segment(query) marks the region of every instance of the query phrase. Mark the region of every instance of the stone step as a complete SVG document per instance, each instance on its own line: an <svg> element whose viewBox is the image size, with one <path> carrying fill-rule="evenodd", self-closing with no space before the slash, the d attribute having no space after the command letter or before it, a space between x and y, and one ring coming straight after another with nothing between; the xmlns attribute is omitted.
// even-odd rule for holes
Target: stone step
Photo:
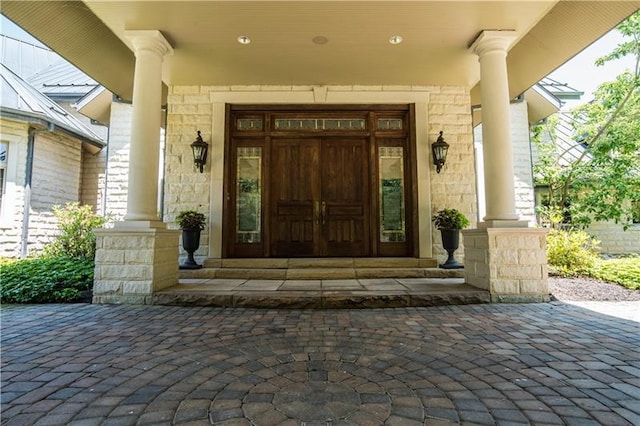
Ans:
<svg viewBox="0 0 640 426"><path fill-rule="evenodd" d="M154 293L152 304L192 306L208 306L246 308L336 309L345 308L390 308L489 303L491 299L489 293L462 283L460 279L427 279L333 280L323 281L309 280L305 281L267 280L183 280L179 285Z"/></svg>
<svg viewBox="0 0 640 426"><path fill-rule="evenodd" d="M432 268L437 267L437 260L430 258L406 258L401 258L289 258L291 259L281 258L219 259L207 259L203 262L204 268L259 269L308 269L330 268L334 269L343 268L347 269L358 268Z"/></svg>
<svg viewBox="0 0 640 426"><path fill-rule="evenodd" d="M180 270L180 278L227 279L252 279L275 280L322 280L345 279L400 278L464 278L464 271L435 268L385 268L363 267L356 268L352 267L333 268L329 267L321 268L292 268L288 269L266 268L213 268L209 267L197 270Z"/></svg>

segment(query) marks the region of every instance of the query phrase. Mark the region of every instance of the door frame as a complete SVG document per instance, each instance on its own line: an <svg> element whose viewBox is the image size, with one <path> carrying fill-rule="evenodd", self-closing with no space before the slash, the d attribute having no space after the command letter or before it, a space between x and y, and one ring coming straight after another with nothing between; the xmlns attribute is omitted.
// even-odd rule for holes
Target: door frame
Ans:
<svg viewBox="0 0 640 426"><path fill-rule="evenodd" d="M222 257L271 257L269 246L270 236L269 216L265 211L271 204L269 189L270 185L269 179L270 153L269 144L272 136L292 137L293 134L272 129L273 117L281 115L307 117L311 116L334 117L359 115L367 120L366 130L351 130L347 131L331 130L307 131L307 135L296 135L295 137L313 137L317 138L344 137L369 137L369 172L370 178L369 189L377 192L371 195L369 206L369 242L371 256L398 256L419 257L418 218L418 191L416 145L416 116L414 104L293 104L282 105L254 104L234 104L226 103L225 108L225 121L222 220ZM406 239L402 250L394 250L392 244L380 241L379 232L379 198L377 194L378 184L377 141L404 139L404 176L405 182L404 195L405 207ZM236 166L231 160L235 158L234 150L238 143L242 145L261 146L264 157L261 177L263 184L261 204L266 207L261 210L262 236L261 243L243 248L239 253L232 238L236 238L233 226L235 222L235 186ZM239 132L235 130L234 120L237 114L249 117L264 117L263 128L248 132ZM375 120L380 117L384 118L385 113L390 117L404 116L402 131L377 129Z"/></svg>

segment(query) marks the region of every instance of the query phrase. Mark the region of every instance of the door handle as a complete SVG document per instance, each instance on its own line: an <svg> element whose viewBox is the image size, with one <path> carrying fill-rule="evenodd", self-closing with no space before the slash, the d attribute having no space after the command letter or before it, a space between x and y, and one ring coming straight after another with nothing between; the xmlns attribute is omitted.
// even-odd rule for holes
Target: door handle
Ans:
<svg viewBox="0 0 640 426"><path fill-rule="evenodd" d="M326 205L326 201L325 203L323 200L321 209L322 223L323 225L326 224L326 218L327 214Z"/></svg>
<svg viewBox="0 0 640 426"><path fill-rule="evenodd" d="M320 207L320 201L315 201L314 204L314 213L315 223L316 225L320 223L320 218L321 214Z"/></svg>

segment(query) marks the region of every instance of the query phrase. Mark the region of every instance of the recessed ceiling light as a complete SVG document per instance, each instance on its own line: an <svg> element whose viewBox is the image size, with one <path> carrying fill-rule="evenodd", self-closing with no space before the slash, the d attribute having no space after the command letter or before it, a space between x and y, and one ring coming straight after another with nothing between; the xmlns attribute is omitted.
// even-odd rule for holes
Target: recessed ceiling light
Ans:
<svg viewBox="0 0 640 426"><path fill-rule="evenodd" d="M396 45L401 43L403 41L403 37L399 35L394 35L389 38L389 43Z"/></svg>
<svg viewBox="0 0 640 426"><path fill-rule="evenodd" d="M247 44L251 43L251 41L250 37L246 36L239 36L237 39L237 41L241 44Z"/></svg>
<svg viewBox="0 0 640 426"><path fill-rule="evenodd" d="M312 38L312 42L319 45L323 45L329 42L328 38L324 36L319 35Z"/></svg>

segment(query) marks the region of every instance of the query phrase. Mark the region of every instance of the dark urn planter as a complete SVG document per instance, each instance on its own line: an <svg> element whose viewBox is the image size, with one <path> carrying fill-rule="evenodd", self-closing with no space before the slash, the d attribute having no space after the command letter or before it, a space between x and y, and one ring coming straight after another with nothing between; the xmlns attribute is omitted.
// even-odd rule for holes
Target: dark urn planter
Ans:
<svg viewBox="0 0 640 426"><path fill-rule="evenodd" d="M458 249L459 243L459 237L460 229L441 229L442 244L444 249L448 252L448 257L445 263L440 265L440 268L447 269L461 269L465 266L459 263L458 263L454 256L454 252Z"/></svg>
<svg viewBox="0 0 640 426"><path fill-rule="evenodd" d="M184 263L179 266L179 269L201 269L202 265L197 264L194 258L194 252L199 248L200 242L200 238L201 230L182 230L182 242L183 248L188 254L188 258Z"/></svg>

